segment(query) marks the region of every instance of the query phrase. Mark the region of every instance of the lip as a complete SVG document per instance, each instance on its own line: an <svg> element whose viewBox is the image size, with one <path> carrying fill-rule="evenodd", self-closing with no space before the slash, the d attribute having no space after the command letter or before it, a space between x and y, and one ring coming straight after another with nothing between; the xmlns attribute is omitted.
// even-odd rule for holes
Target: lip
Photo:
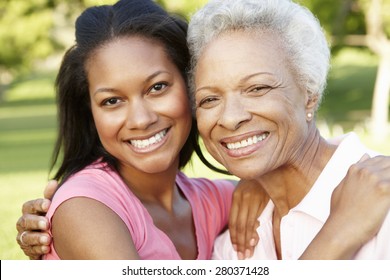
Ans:
<svg viewBox="0 0 390 280"><path fill-rule="evenodd" d="M169 131L171 127L167 127L162 129L161 129L157 131L149 133L150 134L140 136L136 136L129 138L125 139L124 141L138 140L145 140L150 138L159 133L163 131L167 131L167 132Z"/></svg>
<svg viewBox="0 0 390 280"><path fill-rule="evenodd" d="M133 137L123 141L123 142L135 152L138 153L147 153L152 152L158 149L166 143L168 138L169 138L171 130L170 127L168 127L153 133L148 134L148 135ZM145 147L138 147L132 144L131 141L140 141L147 140L160 133L164 132L165 130L165 135L162 137L160 141L156 142Z"/></svg>
<svg viewBox="0 0 390 280"><path fill-rule="evenodd" d="M231 157L244 157L249 155L255 152L260 148L265 145L270 135L270 131L255 131L247 133L235 136L223 138L220 142L221 145L226 154L227 154ZM236 143L240 143L245 140L255 138L259 138L264 138L255 143L251 143L244 147L240 147L233 149L227 148L228 144Z"/></svg>

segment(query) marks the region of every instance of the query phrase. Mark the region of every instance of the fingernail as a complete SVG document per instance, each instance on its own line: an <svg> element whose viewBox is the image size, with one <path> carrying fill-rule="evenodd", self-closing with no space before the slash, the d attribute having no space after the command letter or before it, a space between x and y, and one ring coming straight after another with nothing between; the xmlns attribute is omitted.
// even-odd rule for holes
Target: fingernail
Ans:
<svg viewBox="0 0 390 280"><path fill-rule="evenodd" d="M252 247L256 245L256 241L253 237L250 241L250 246L252 246Z"/></svg>
<svg viewBox="0 0 390 280"><path fill-rule="evenodd" d="M49 240L47 236L41 236L39 239L41 244L48 244L49 242Z"/></svg>
<svg viewBox="0 0 390 280"><path fill-rule="evenodd" d="M42 204L42 209L44 210L48 210L50 203L48 201L44 201Z"/></svg>
<svg viewBox="0 0 390 280"><path fill-rule="evenodd" d="M245 257L246 259L250 257L250 251L251 250L247 249L245 251Z"/></svg>
<svg viewBox="0 0 390 280"><path fill-rule="evenodd" d="M238 258L239 260L243 260L244 258L244 257L243 253L239 252L238 252L237 256L238 254Z"/></svg>
<svg viewBox="0 0 390 280"><path fill-rule="evenodd" d="M42 246L41 248L43 253L46 254L50 252L50 247L48 246Z"/></svg>
<svg viewBox="0 0 390 280"><path fill-rule="evenodd" d="M237 245L235 244L233 244L233 247L234 251L237 251Z"/></svg>
<svg viewBox="0 0 390 280"><path fill-rule="evenodd" d="M47 228L47 224L46 221L40 220L38 223L39 230L40 229L45 230Z"/></svg>

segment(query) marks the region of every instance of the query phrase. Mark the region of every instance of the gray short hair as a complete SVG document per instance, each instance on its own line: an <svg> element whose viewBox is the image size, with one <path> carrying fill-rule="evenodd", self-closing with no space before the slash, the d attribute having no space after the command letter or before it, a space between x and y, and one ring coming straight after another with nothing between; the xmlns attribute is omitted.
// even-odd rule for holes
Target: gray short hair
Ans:
<svg viewBox="0 0 390 280"><path fill-rule="evenodd" d="M236 30L267 31L278 34L288 58L290 67L297 76L299 85L306 89L314 97L318 98L319 104L326 86L327 75L330 67L330 52L327 40L317 18L306 8L289 0L210 0L204 7L194 14L190 22L187 39L192 57L191 61L190 82L192 90L194 89L194 70L205 46L222 33Z"/></svg>

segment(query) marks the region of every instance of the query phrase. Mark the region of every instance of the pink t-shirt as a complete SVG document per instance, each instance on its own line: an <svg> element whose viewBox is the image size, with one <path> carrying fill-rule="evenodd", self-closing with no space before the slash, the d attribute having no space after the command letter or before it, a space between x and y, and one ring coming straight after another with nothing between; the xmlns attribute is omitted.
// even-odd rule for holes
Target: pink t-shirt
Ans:
<svg viewBox="0 0 390 280"><path fill-rule="evenodd" d="M70 198L79 197L86 197L94 199L104 204L117 214L126 224L141 259L164 259L168 260L181 258L169 237L154 225L152 218L139 200L124 183L118 174L110 169L103 163L98 163L90 166L77 173L67 180L55 194L47 216L50 220L59 205ZM210 259L215 238L227 224L234 186L231 182L224 180L210 180L202 178L188 178L183 173L179 172L176 178L176 183L188 200L191 206L196 234L198 250L197 260ZM59 259L54 247L55 239L51 246L51 252L43 259Z"/></svg>

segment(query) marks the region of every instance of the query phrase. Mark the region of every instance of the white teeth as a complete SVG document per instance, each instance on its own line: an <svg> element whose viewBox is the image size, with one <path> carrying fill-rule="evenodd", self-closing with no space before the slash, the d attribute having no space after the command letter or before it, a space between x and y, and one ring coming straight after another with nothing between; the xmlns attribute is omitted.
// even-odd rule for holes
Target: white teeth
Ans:
<svg viewBox="0 0 390 280"><path fill-rule="evenodd" d="M163 139L167 132L167 130L164 130L160 132L153 136L148 139L140 140L131 140L128 142L132 143L130 144L137 148L145 148L151 145L155 144L159 142Z"/></svg>
<svg viewBox="0 0 390 280"><path fill-rule="evenodd" d="M232 150L241 148L249 146L257 143L266 139L269 134L268 132L262 134L261 135L250 137L247 139L243 140L239 142L231 143L227 143L227 145L226 145L229 150Z"/></svg>

